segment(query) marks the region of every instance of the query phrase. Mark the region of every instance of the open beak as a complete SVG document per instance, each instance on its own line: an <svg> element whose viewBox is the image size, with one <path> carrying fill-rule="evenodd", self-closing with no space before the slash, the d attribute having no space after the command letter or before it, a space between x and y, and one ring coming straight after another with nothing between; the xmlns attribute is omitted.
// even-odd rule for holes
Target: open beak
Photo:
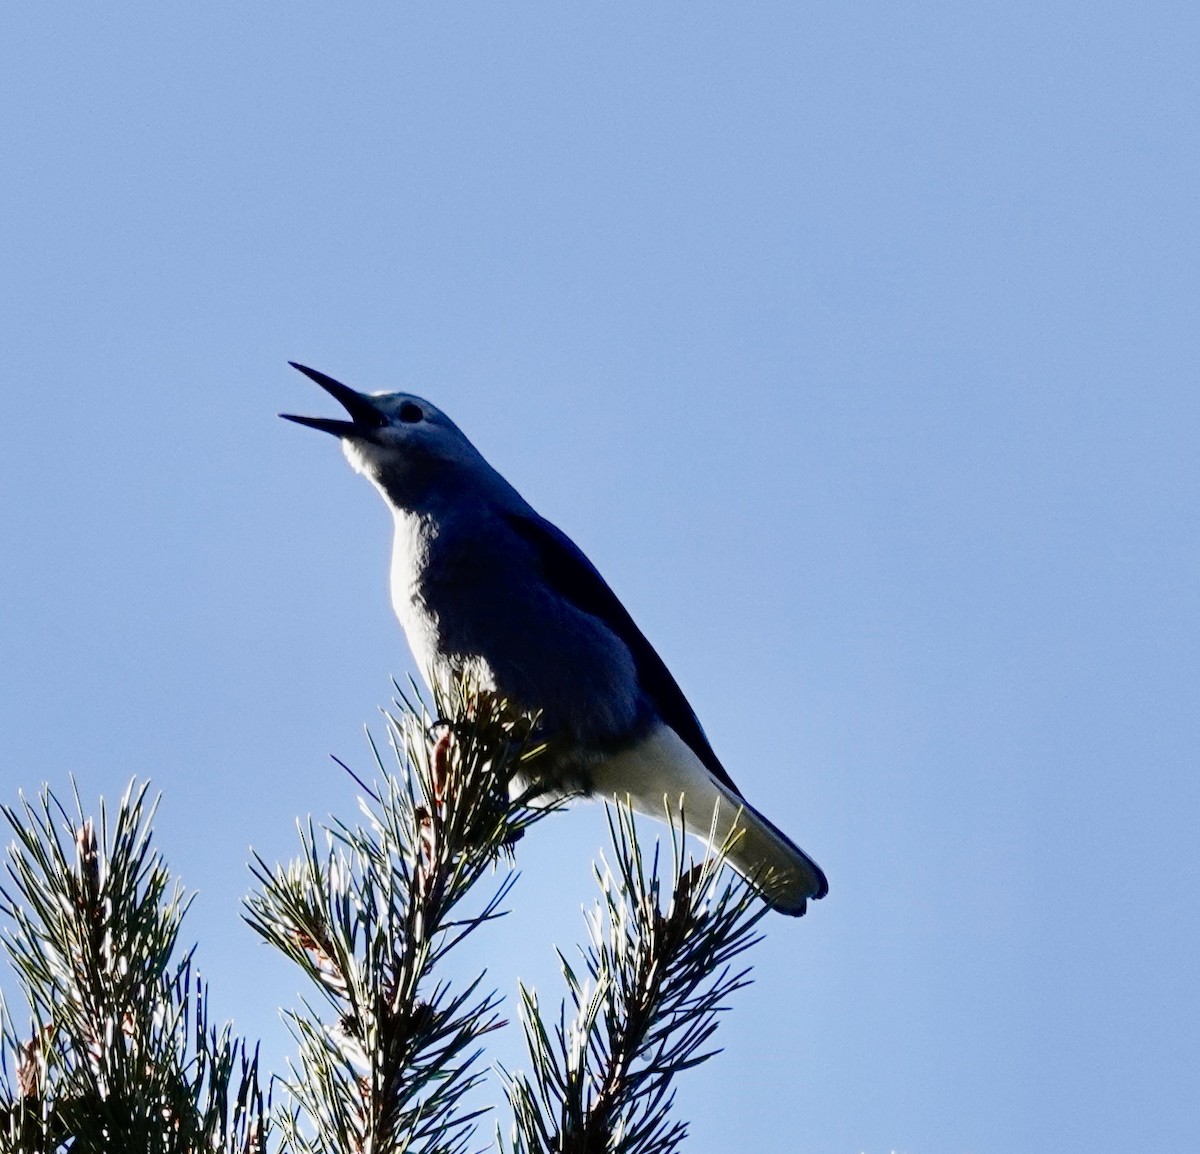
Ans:
<svg viewBox="0 0 1200 1154"><path fill-rule="evenodd" d="M344 420L302 416L285 413L278 414L284 419L341 437L367 438L376 430L386 424L386 418L375 406L369 398L319 371L294 362L288 362L291 366L304 374L337 399L346 410L352 420Z"/></svg>

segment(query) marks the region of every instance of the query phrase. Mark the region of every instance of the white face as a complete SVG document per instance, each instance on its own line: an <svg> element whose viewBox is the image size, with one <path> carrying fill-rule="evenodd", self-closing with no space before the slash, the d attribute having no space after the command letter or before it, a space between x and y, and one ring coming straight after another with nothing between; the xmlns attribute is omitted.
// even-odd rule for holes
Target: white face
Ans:
<svg viewBox="0 0 1200 1154"><path fill-rule="evenodd" d="M354 470L374 479L382 466L399 464L406 455L417 449L417 444L430 438L429 424L434 414L441 415L433 406L419 398L404 393L378 393L369 395L372 404L387 420L386 424L363 437L344 436L341 441L344 454Z"/></svg>
<svg viewBox="0 0 1200 1154"><path fill-rule="evenodd" d="M363 441L344 438L341 441L342 452L355 472L371 477L373 473L372 467L372 451L378 448Z"/></svg>
<svg viewBox="0 0 1200 1154"><path fill-rule="evenodd" d="M362 394L323 373L293 362L293 366L318 384L345 408L350 420L282 414L288 420L338 436L351 467L369 477L393 507L413 509L445 493L448 488L497 483L496 475L449 417L421 397L399 392Z"/></svg>
<svg viewBox="0 0 1200 1154"><path fill-rule="evenodd" d="M387 496L388 490L406 478L424 477L429 479L488 468L474 448L453 422L434 406L420 397L404 393L381 393L370 395L371 404L386 418L386 423L360 436L342 436L343 451L352 468L366 476Z"/></svg>

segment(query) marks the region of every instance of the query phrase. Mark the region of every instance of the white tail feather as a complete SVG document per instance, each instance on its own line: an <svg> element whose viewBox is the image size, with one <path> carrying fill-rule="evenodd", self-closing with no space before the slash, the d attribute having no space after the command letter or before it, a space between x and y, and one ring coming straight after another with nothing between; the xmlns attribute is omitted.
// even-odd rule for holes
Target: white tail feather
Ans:
<svg viewBox="0 0 1200 1154"><path fill-rule="evenodd" d="M659 818L682 811L686 831L709 842L714 851L728 845L728 862L778 911L795 916L804 914L808 898L822 898L829 887L819 867L759 812L716 779L675 732L662 725L635 746L602 762L592 773L596 791L630 803L636 811Z"/></svg>

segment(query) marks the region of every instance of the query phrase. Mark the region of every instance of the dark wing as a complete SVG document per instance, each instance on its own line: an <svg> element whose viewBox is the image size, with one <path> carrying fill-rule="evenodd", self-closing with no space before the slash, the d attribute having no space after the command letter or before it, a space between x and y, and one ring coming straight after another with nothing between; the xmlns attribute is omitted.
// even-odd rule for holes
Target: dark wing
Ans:
<svg viewBox="0 0 1200 1154"><path fill-rule="evenodd" d="M507 512L505 519L518 535L533 547L539 557L545 579L552 588L575 607L603 622L626 646L633 657L641 688L663 719L679 736L718 780L740 797L740 792L718 759L686 697L665 665L601 575L583 553L563 532L541 517Z"/></svg>

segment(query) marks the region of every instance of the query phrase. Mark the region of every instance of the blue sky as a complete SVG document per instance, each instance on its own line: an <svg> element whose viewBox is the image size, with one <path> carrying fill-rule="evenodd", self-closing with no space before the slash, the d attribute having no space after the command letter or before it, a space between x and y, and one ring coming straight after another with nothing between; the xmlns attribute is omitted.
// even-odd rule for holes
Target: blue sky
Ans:
<svg viewBox="0 0 1200 1154"><path fill-rule="evenodd" d="M388 516L330 441L275 419L276 411L333 411L284 361L296 358L363 388L407 388L446 409L523 494L590 553L678 676L736 781L829 872L832 894L799 922L773 918L749 989L721 1027L725 1054L681 1084L692 1149L860 1154L1190 1148L1199 1130L1200 1000L1197 529L1200 17L1194 5L952 4L263 5L63 7L9 0L0 13L0 298L5 433L0 468L0 794L78 778L85 796L117 796L136 772L164 791L158 845L198 898L188 924L217 1003L278 1067L288 1048L275 1007L293 1002L297 981L238 920L250 845L274 861L292 853L297 816L352 813L354 791L326 755L368 766L362 728L412 666L387 601ZM542 826L523 844L515 913L480 945L479 961L510 996L518 976L556 992L552 947L577 941L604 818L585 806ZM520 1062L515 1029L497 1056Z"/></svg>

